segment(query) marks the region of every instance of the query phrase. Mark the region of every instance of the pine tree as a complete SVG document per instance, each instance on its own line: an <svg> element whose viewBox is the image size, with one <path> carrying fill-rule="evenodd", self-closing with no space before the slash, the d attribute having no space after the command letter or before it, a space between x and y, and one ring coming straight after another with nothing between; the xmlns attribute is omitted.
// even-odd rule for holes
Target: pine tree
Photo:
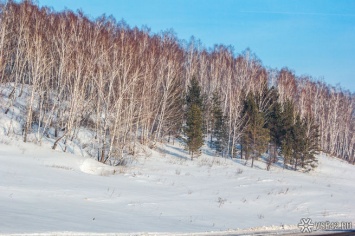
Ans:
<svg viewBox="0 0 355 236"><path fill-rule="evenodd" d="M318 127L314 121L312 117L308 117L301 119L299 114L296 117L295 123L292 127L292 161L294 165L294 170L297 170L297 167L300 166L303 168L308 167L315 168L317 161L315 155L318 154L318 149L319 149L318 145L319 133Z"/></svg>
<svg viewBox="0 0 355 236"><path fill-rule="evenodd" d="M276 163L277 161L278 148L281 148L282 125L281 105L278 101L278 91L273 87L269 89L264 97L266 110L266 125L270 132L270 142L268 151L267 166L267 170L270 170L272 163Z"/></svg>
<svg viewBox="0 0 355 236"><path fill-rule="evenodd" d="M202 111L203 105L203 98L201 92L201 88L196 78L194 77L193 77L188 88L188 92L186 96L186 103L188 107L192 105L192 104L196 104Z"/></svg>
<svg viewBox="0 0 355 236"><path fill-rule="evenodd" d="M227 122L227 118L223 113L221 106L221 101L219 96L217 92L213 92L212 103L212 122L213 120L212 128L211 141L217 153L219 153L223 155L228 145L228 141ZM212 137L214 137L215 141L212 141Z"/></svg>
<svg viewBox="0 0 355 236"><path fill-rule="evenodd" d="M272 161L274 164L277 160L276 161L277 155L277 148L282 146L281 145L282 135L282 131L283 127L282 126L282 119L281 104L277 102L272 106L272 108L268 117L268 121L267 125L270 131L270 139L272 150L270 150L270 156L272 157Z"/></svg>
<svg viewBox="0 0 355 236"><path fill-rule="evenodd" d="M186 121L186 125L184 131L187 137L186 142L188 149L191 154L191 159L193 159L194 155L199 152L199 150L203 144L203 114L202 112L203 100L201 96L201 89L197 81L194 77L191 81L191 85L189 86L187 95L186 96L186 111L185 115Z"/></svg>
<svg viewBox="0 0 355 236"><path fill-rule="evenodd" d="M288 100L283 104L283 110L281 113L281 134L280 132L281 138L280 137L281 145L281 153L283 154L284 160L284 168L291 162L293 151L293 138L292 131L294 123L294 106L292 101Z"/></svg>
<svg viewBox="0 0 355 236"><path fill-rule="evenodd" d="M310 167L312 168L316 167L317 162L318 162L315 156L319 151L319 127L315 122L314 118L310 116L308 116L303 120L304 132L305 130L304 141L304 149L302 154L301 163L302 168Z"/></svg>
<svg viewBox="0 0 355 236"><path fill-rule="evenodd" d="M188 111L187 115L186 128L187 144L189 150L191 154L191 159L193 159L195 153L197 153L203 144L203 134L202 130L203 126L202 114L201 110L198 106L197 104L192 104L190 109Z"/></svg>
<svg viewBox="0 0 355 236"><path fill-rule="evenodd" d="M293 156L294 170L297 170L297 168L304 152L305 148L305 138L304 140L305 132L305 128L303 123L301 119L299 113L296 117L295 123L292 127L292 148Z"/></svg>
<svg viewBox="0 0 355 236"><path fill-rule="evenodd" d="M265 127L265 123L264 114L260 112L255 102L255 98L253 94L249 94L244 104L244 113L246 114L248 122L247 122L244 133L242 138L244 146L246 145L246 150L247 154L251 153L252 162L251 166L253 168L254 160L261 156L262 153L266 151L270 136L269 135L269 130Z"/></svg>

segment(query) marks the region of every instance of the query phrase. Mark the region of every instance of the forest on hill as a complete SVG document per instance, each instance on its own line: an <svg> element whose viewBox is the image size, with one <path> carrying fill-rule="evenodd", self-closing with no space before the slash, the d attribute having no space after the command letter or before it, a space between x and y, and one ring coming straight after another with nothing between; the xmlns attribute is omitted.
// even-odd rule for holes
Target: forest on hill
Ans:
<svg viewBox="0 0 355 236"><path fill-rule="evenodd" d="M180 41L172 31L153 33L147 28L132 28L122 21L118 22L112 17L102 16L96 19L90 19L82 11L74 12L67 10L58 13L47 7L40 7L31 1L17 2L10 0L0 6L0 100L4 100L1 110L21 123L23 141L41 142L43 138L53 139L53 150L60 143L65 146L68 140L75 140L81 127L96 134L88 147L82 147L92 156L105 163L121 163L126 155L133 155L138 144L154 146L156 142L163 142L168 137L189 136L189 124L200 116L199 127L203 134L211 136L210 144L223 156L255 159L267 150L276 158L278 152L283 155L285 164L299 165L298 161L307 164L307 158L313 162L315 152L322 151L355 164L355 94L336 86L332 86L308 76L296 76L295 72L285 67L279 70L266 68L258 57L248 49L238 54L230 46L218 45L207 49L197 40L192 39L188 42ZM25 103L17 106L18 98L26 98ZM201 140L188 148L199 147ZM191 103L191 95L199 97Z"/></svg>

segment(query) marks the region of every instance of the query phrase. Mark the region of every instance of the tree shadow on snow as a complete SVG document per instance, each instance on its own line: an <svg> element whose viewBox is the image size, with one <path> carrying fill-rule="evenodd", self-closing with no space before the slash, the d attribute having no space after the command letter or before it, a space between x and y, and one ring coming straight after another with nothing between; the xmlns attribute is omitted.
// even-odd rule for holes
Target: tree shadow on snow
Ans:
<svg viewBox="0 0 355 236"><path fill-rule="evenodd" d="M185 160L189 159L185 156L178 153L179 152L182 152L182 149L174 147L175 146L165 145L170 148L168 149L173 149L177 151L178 152L171 151L172 150L167 150L163 148L159 147L156 147L157 151L158 151L165 154L175 157L179 157L177 158ZM184 153L187 154L187 153L188 152Z"/></svg>

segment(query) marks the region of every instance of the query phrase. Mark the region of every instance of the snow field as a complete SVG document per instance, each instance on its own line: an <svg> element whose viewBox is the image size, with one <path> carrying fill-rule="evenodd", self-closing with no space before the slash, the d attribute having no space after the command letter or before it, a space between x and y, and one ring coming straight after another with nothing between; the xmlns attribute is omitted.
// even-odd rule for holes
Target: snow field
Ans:
<svg viewBox="0 0 355 236"><path fill-rule="evenodd" d="M44 147L19 141L15 138L1 137L0 147L0 234L15 234L74 235L82 232L94 234L120 233L125 234L142 234L153 231L157 234L174 233L186 234L208 232L244 232L266 230L287 230L298 231L297 225L301 218L310 218L314 221L343 221L355 223L355 207L353 203L355 175L354 166L321 154L319 158L320 165L316 171L309 173L302 173L275 167L266 172L264 162L258 161L253 169L239 160L230 160L205 154L192 161L179 143L174 146L169 144L158 147L156 151L152 150L149 157L139 157L126 167L115 167L107 166L88 158L52 150L48 147ZM204 153L212 152L205 147Z"/></svg>

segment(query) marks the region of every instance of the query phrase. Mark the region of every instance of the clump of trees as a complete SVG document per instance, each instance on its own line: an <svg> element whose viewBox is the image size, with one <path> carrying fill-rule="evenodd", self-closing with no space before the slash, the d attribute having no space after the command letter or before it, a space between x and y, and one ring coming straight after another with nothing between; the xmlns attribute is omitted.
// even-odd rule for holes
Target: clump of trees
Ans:
<svg viewBox="0 0 355 236"><path fill-rule="evenodd" d="M315 156L320 151L319 146L319 129L313 118L309 117L301 118L295 109L292 101L287 101L282 105L278 100L278 91L273 87L269 89L265 86L260 94L249 93L244 102L243 114L246 119L242 132L242 136L241 140L242 150L241 157L248 161L251 157L251 166L253 168L254 160L260 158L264 152L269 154L266 156L267 170L269 170L272 164L278 162L279 155L282 155L283 167L292 166L296 171L298 166L305 168L315 168L317 161Z"/></svg>
<svg viewBox="0 0 355 236"><path fill-rule="evenodd" d="M96 19L90 19L82 12L63 11L57 12L45 7L41 8L31 1L27 0L19 3L10 0L0 6L0 75L1 93L8 101L2 109L4 113L10 114L18 98L26 98L26 104L21 105L23 142L28 142L30 136L40 143L44 136L54 140L53 149L60 145L66 150L68 142L76 139L80 130L84 128L92 132L94 137L86 151L103 163L120 163L125 156L134 154L139 144L154 146L156 142L163 142L165 137L180 135L183 130L187 137L187 146L194 157L198 153L204 136L210 135L210 145L216 149L216 153L225 157L242 157L253 161L265 152L269 153L269 166L278 161L278 157L282 154L285 165L295 168L314 164L313 157L318 150L334 155L355 164L355 95L338 87L331 86L307 76L297 77L293 71L287 68L279 70L267 70L259 59L248 49L237 55L231 48L220 44L208 50L193 38L188 42L181 42L171 30L155 35L147 28L131 28L124 22L117 22L114 18L102 16ZM199 98L194 101L192 90L199 88Z"/></svg>

